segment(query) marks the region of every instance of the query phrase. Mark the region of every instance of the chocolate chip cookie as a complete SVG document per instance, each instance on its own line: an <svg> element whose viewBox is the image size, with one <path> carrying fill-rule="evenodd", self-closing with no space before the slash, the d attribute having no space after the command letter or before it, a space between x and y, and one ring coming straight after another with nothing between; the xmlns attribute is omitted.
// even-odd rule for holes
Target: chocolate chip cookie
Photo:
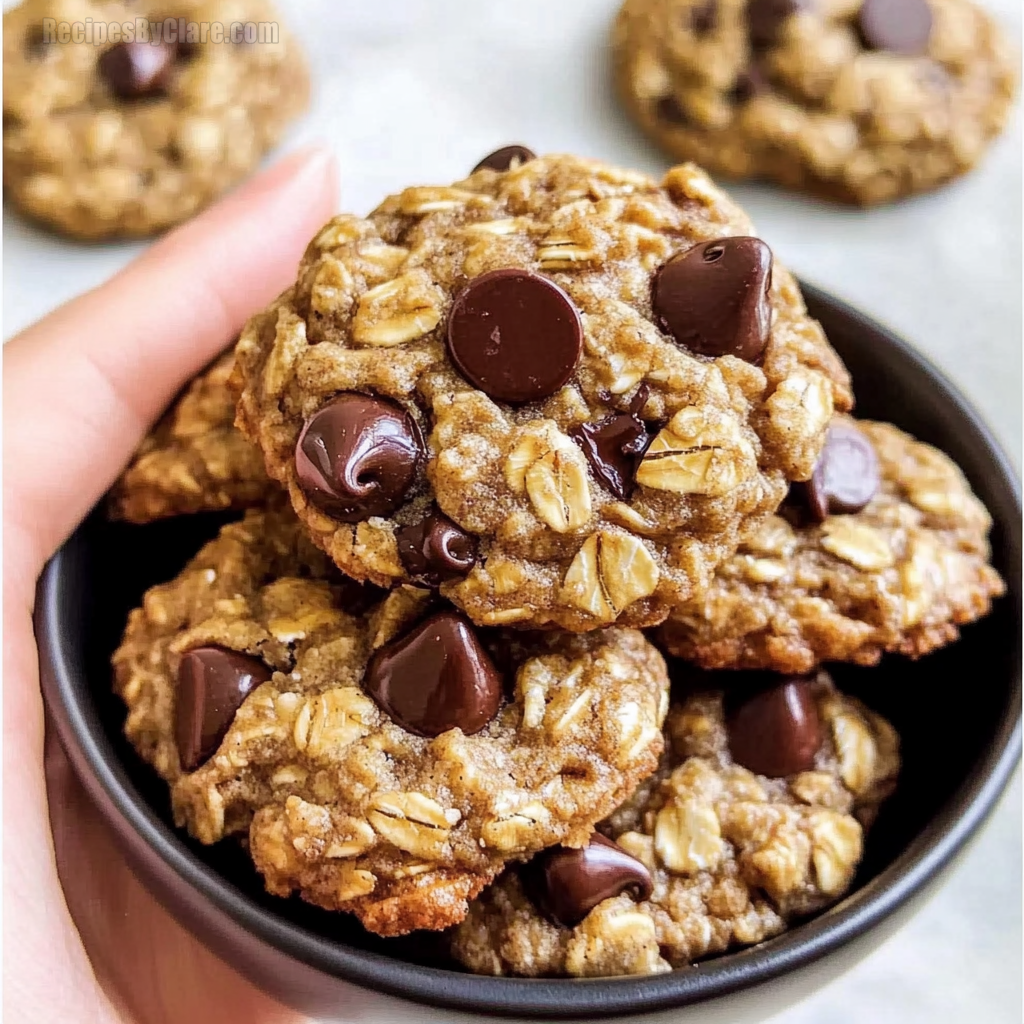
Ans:
<svg viewBox="0 0 1024 1024"><path fill-rule="evenodd" d="M764 689L694 694L670 711L665 728L670 747L659 772L603 824L587 848L546 850L526 865L509 871L473 903L467 918L454 933L452 952L467 968L483 974L584 977L659 973L779 934L795 919L833 904L849 889L863 851L864 831L895 784L900 763L897 736L889 724L854 699L838 693L824 673L815 679L780 679Z"/></svg>
<svg viewBox="0 0 1024 1024"><path fill-rule="evenodd" d="M667 650L710 668L768 668L784 672L807 672L819 662L844 661L872 665L887 651L919 657L958 638L958 626L983 617L1005 586L989 562L989 516L957 466L946 455L887 424L838 417L830 428L826 446L811 481L795 489L790 501L720 567L714 584L704 596L677 611L659 634Z"/></svg>
<svg viewBox="0 0 1024 1024"><path fill-rule="evenodd" d="M248 849L270 892L287 897L293 890L322 907L355 913L369 930L384 935L447 927L463 918L469 900L509 862L554 844L583 845L597 820L611 813L658 764L669 691L665 665L657 651L636 631L616 628L579 635L481 632L427 589L400 587L385 597L343 579L325 555L311 545L287 504L249 513L204 548L176 580L150 590L131 614L122 644L113 657L117 691L128 706L125 735L170 784L175 820L205 844L233 834L248 838Z"/></svg>
<svg viewBox="0 0 1024 1024"><path fill-rule="evenodd" d="M851 406L848 374L805 308L797 286L737 207L693 165L674 167L660 184L640 174L572 156L535 157L517 146L450 187L413 187L387 199L368 219L340 215L307 248L295 286L247 325L236 348L240 427L264 452L269 475L286 485L300 520L346 574L378 584L429 583L481 625L554 626L579 632L610 624L652 625L708 586L715 567L783 498L789 480L809 478L833 410Z"/></svg>
<svg viewBox="0 0 1024 1024"><path fill-rule="evenodd" d="M235 400L227 385L235 359L229 351L191 382L142 443L112 491L109 506L111 517L140 524L179 514L257 507L276 488L266 475L261 454L234 428Z"/></svg>
<svg viewBox="0 0 1024 1024"><path fill-rule="evenodd" d="M614 27L615 75L625 105L644 130L675 158L693 160L724 178L761 178L840 201L869 205L930 189L973 168L1004 124L1017 87L1015 56L1007 39L986 13L968 0L626 0Z"/></svg>
<svg viewBox="0 0 1024 1024"><path fill-rule="evenodd" d="M304 56L267 0L28 0L3 15L3 146L5 191L26 214L67 235L85 239L148 236L191 216L254 168L308 102L309 78Z"/></svg>

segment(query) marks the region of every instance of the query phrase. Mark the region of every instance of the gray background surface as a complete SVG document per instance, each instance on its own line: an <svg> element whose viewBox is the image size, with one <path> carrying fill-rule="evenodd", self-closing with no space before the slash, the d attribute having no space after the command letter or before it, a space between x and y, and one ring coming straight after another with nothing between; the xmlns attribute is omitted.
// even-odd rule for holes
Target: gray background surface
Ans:
<svg viewBox="0 0 1024 1024"><path fill-rule="evenodd" d="M461 177L485 152L515 140L542 152L574 151L658 173L667 162L633 130L616 108L607 85L604 44L615 0L293 0L281 3L288 21L307 43L316 73L317 95L313 112L285 144L326 139L342 162L343 207L364 214L386 194L411 184L446 182ZM1019 115L973 175L935 194L869 213L840 209L759 187L732 188L780 259L795 271L893 326L938 363L977 404L1018 466L1021 458L1021 134ZM947 883L911 923L840 979L770 1019L778 1024L1008 1024L1021 1021L1021 791L1019 775L993 819ZM4 338L62 302L105 279L143 247L139 245L78 246L41 233L4 209ZM355 991L345 1020L452 1019ZM1021 0L985 0L1018 41L1021 33Z"/></svg>

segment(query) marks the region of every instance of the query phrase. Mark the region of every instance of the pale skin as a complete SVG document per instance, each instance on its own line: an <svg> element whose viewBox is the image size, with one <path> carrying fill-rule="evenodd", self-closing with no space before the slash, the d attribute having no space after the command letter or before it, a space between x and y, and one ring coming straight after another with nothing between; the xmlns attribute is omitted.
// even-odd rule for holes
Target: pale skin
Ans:
<svg viewBox="0 0 1024 1024"><path fill-rule="evenodd" d="M3 632L4 1018L11 1021L72 1021L82 1024L295 1024L301 1019L267 997L202 947L163 910L132 876L105 826L82 792L56 742L44 740L44 720L31 615L36 581L44 564L109 488L144 434L185 381L229 344L244 322L291 283L305 245L335 211L337 170L331 157L314 148L291 155L188 224L167 235L106 284L64 306L10 341L3 350L4 497L3 501L4 581Z"/></svg>

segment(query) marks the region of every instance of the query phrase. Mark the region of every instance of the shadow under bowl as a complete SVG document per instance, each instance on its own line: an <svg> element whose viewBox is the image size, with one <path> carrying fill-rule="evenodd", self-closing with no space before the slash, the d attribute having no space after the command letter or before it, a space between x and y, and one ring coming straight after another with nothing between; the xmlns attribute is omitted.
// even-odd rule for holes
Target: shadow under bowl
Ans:
<svg viewBox="0 0 1024 1024"><path fill-rule="evenodd" d="M110 655L117 645L128 613L148 587L171 578L228 517L187 517L145 527L106 523L99 511L83 524L49 563L40 582L35 613L43 689L49 713L75 770L118 838L137 875L181 923L254 983L307 1014L329 1014L345 1003L347 982L430 1005L494 1015L583 1019L680 1007L746 990L838 953L845 944L880 925L939 873L977 830L998 798L1021 755L1021 514L1016 477L975 411L938 371L891 331L812 286L804 285L806 301L851 371L859 395L858 416L889 421L945 451L957 461L993 515L993 558L1009 589L990 617L965 629L960 642L917 662L893 658L872 669L835 666L836 681L888 717L902 736L904 767L898 790L872 829L854 891L834 908L771 941L668 974L639 979L531 980L471 976L446 963L435 944L418 936L386 941L367 934L352 917L269 896L243 852L231 841L205 848L172 827L166 788L121 737L124 708L111 691Z"/></svg>

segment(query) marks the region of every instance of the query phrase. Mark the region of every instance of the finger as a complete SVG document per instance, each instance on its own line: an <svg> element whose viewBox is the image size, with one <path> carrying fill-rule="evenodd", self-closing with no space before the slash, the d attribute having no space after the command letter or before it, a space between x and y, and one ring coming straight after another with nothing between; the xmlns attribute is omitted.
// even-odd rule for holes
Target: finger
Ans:
<svg viewBox="0 0 1024 1024"><path fill-rule="evenodd" d="M3 829L9 835L19 835L19 842L5 846L3 935L6 952L2 1016L9 1020L74 1021L78 1024L113 1024L118 1019L99 987L85 951L77 937L54 870L54 854L47 812L47 795L43 777L43 727L30 617L25 610L10 611L4 598L4 675L3 698L4 722L3 765L4 782Z"/></svg>
<svg viewBox="0 0 1024 1024"><path fill-rule="evenodd" d="M293 280L297 264L309 239L334 211L336 174L333 159L320 149L296 153L165 238L104 285L61 308L4 346L4 484L6 512L15 515L39 549L31 552L41 565L111 484L146 429L190 375L226 346L250 314L268 303Z"/></svg>
<svg viewBox="0 0 1024 1024"><path fill-rule="evenodd" d="M299 1024L306 1019L266 996L205 948L159 905L129 870L107 826L87 798L57 742L47 735L46 776L57 868L70 912L95 973L110 998L126 1010L124 1019L184 1024ZM74 1020L50 1015L49 1020Z"/></svg>

